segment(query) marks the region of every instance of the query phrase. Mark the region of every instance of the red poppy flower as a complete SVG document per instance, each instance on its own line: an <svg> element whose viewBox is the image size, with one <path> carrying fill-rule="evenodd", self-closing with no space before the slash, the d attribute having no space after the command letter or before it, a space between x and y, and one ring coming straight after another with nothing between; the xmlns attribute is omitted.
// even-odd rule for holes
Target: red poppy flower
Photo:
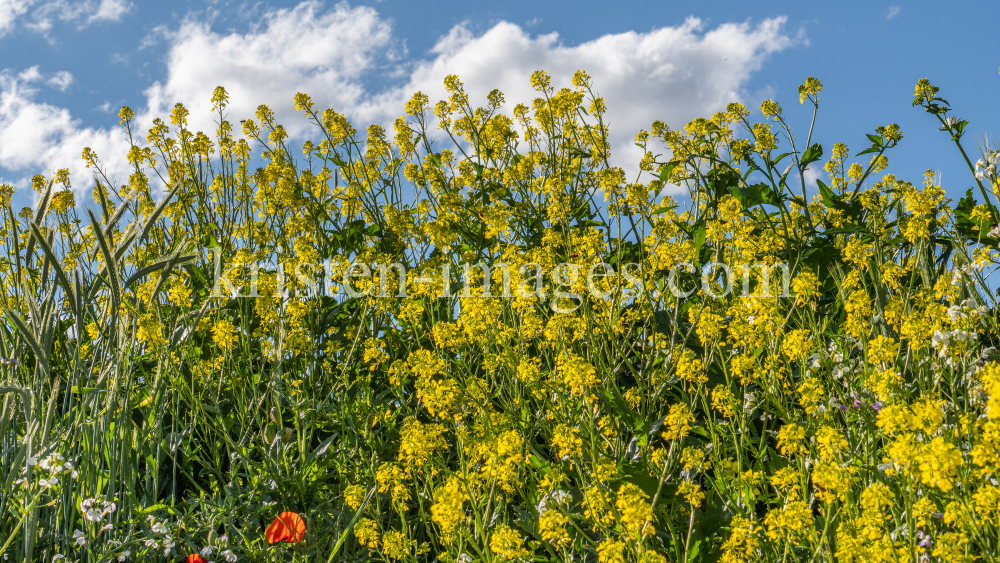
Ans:
<svg viewBox="0 0 1000 563"><path fill-rule="evenodd" d="M305 523L301 517L296 513L292 512L283 512L276 517L266 530L266 538L269 544L274 544L278 542L283 541L290 543L297 543L303 540L305 532Z"/></svg>
<svg viewBox="0 0 1000 563"><path fill-rule="evenodd" d="M185 559L186 563L207 563L205 559L199 554L191 554Z"/></svg>

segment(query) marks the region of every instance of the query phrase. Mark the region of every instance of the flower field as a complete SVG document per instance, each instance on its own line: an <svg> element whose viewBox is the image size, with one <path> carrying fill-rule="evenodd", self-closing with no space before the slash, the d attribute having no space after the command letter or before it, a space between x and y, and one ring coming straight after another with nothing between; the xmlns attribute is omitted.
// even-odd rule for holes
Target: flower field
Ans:
<svg viewBox="0 0 1000 563"><path fill-rule="evenodd" d="M225 89L214 93L216 132L190 131L184 106L140 132L129 107L120 112L134 174L117 187L92 149L82 154L97 180L83 191L66 170L34 178L35 208L11 209L11 186L0 186L4 214L0 260L0 554L9 561L173 561L600 562L994 562L1000 560L1000 328L989 275L1000 261L998 147L966 138L966 128L926 78L915 85L914 107L968 165L971 190L956 203L934 177L903 178L891 173L890 158L905 134L892 123L826 148L813 141L823 84L809 77L798 91L813 120L795 124L772 99L753 109L733 102L721 113L676 128L657 121L635 138L645 155L632 174L612 165L605 102L583 70L564 88L540 71L533 74L534 103L508 108L500 91L472 101L455 75L446 79L447 100L414 94L390 131L375 124L360 133L345 117L296 95L295 108L314 125L315 139L295 146L267 106L240 123L229 122Z"/></svg>

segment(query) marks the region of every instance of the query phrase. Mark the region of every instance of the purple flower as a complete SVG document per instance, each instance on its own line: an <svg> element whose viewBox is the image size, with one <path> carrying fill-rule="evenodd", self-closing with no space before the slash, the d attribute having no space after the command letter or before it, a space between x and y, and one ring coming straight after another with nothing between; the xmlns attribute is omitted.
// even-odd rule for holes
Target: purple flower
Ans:
<svg viewBox="0 0 1000 563"><path fill-rule="evenodd" d="M875 413L879 413L883 407L883 405L879 402L873 402L872 404L871 402L871 407L877 412Z"/></svg>

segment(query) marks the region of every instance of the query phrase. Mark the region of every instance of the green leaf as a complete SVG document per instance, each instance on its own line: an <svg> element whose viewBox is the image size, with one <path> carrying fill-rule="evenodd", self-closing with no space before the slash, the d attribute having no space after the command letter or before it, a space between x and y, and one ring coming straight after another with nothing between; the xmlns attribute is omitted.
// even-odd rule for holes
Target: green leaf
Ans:
<svg viewBox="0 0 1000 563"><path fill-rule="evenodd" d="M803 153L800 161L802 166L806 166L821 159L823 154L823 147L817 143L811 146Z"/></svg>
<svg viewBox="0 0 1000 563"><path fill-rule="evenodd" d="M679 165L680 165L680 161L671 161L663 166L660 171L659 176L660 181L664 183L669 183L669 178L674 169Z"/></svg>
<svg viewBox="0 0 1000 563"><path fill-rule="evenodd" d="M991 209L991 218L984 220L976 220L972 218L971 214L977 203L972 194L972 187L966 191L965 197L961 198L954 211L956 230L971 241L983 243L995 247L1000 241L993 237L986 235L996 224L992 217L998 212L992 204L986 203Z"/></svg>
<svg viewBox="0 0 1000 563"><path fill-rule="evenodd" d="M827 207L836 209L841 211L848 215L856 223L860 217L861 209L861 205L859 201L853 201L849 203L844 201L842 196L837 195L823 182L817 179L817 182L823 202Z"/></svg>
<svg viewBox="0 0 1000 563"><path fill-rule="evenodd" d="M747 186L730 186L730 193L746 207L752 207L753 205L764 204L778 205L786 199L781 193L777 192L770 186L765 183L759 183Z"/></svg>

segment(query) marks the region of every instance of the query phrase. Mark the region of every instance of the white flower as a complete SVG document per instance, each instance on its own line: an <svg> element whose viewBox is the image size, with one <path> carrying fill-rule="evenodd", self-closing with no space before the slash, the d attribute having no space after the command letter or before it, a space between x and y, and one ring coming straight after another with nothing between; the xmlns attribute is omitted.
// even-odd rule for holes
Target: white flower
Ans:
<svg viewBox="0 0 1000 563"><path fill-rule="evenodd" d="M113 529L113 528L112 524L108 523L109 524L105 524L99 531L99 534L104 532L105 531Z"/></svg>
<svg viewBox="0 0 1000 563"><path fill-rule="evenodd" d="M211 557L213 549L210 546L206 546L200 551L200 555L206 558L207 558Z"/></svg>
<svg viewBox="0 0 1000 563"><path fill-rule="evenodd" d="M236 555L230 550L226 550L221 553L221 556L229 563L235 563L238 559Z"/></svg>
<svg viewBox="0 0 1000 563"><path fill-rule="evenodd" d="M228 541L228 536L224 534L218 538L219 543L223 545L225 545Z"/></svg>
<svg viewBox="0 0 1000 563"><path fill-rule="evenodd" d="M145 547L155 549L159 546L159 544L156 540L150 539L149 539L145 541Z"/></svg>
<svg viewBox="0 0 1000 563"><path fill-rule="evenodd" d="M130 550L127 549L121 554L117 557L118 562L122 562L124 561L131 555Z"/></svg>
<svg viewBox="0 0 1000 563"><path fill-rule="evenodd" d="M104 513L105 512L109 514L114 513L117 509L116 503L112 502L108 502L110 503L105 503L104 509Z"/></svg>
<svg viewBox="0 0 1000 563"><path fill-rule="evenodd" d="M950 343L950 337L947 333L943 333L939 330L936 330L932 337L932 346L936 348L941 347L945 350Z"/></svg>
<svg viewBox="0 0 1000 563"><path fill-rule="evenodd" d="M818 353L813 353L810 357L808 361L808 366L815 369L820 367L820 357Z"/></svg>
<svg viewBox="0 0 1000 563"><path fill-rule="evenodd" d="M38 462L37 457L32 456L28 458L27 463L28 466L33 466L37 464Z"/></svg>
<svg viewBox="0 0 1000 563"><path fill-rule="evenodd" d="M159 534L166 533L167 529L163 522L157 522L152 525L152 532Z"/></svg>
<svg viewBox="0 0 1000 563"><path fill-rule="evenodd" d="M83 531L79 529L75 529L73 536L74 541L77 546L85 546L87 542L85 535Z"/></svg>
<svg viewBox="0 0 1000 563"><path fill-rule="evenodd" d="M964 318L965 316L962 312L962 308L957 305L953 305L947 309L947 313L951 322L955 322L958 318Z"/></svg>
<svg viewBox="0 0 1000 563"><path fill-rule="evenodd" d="M52 560L53 562L65 559L65 556L62 554L57 554L53 556ZM7 559L7 555L5 552L4 557L5 561Z"/></svg>

